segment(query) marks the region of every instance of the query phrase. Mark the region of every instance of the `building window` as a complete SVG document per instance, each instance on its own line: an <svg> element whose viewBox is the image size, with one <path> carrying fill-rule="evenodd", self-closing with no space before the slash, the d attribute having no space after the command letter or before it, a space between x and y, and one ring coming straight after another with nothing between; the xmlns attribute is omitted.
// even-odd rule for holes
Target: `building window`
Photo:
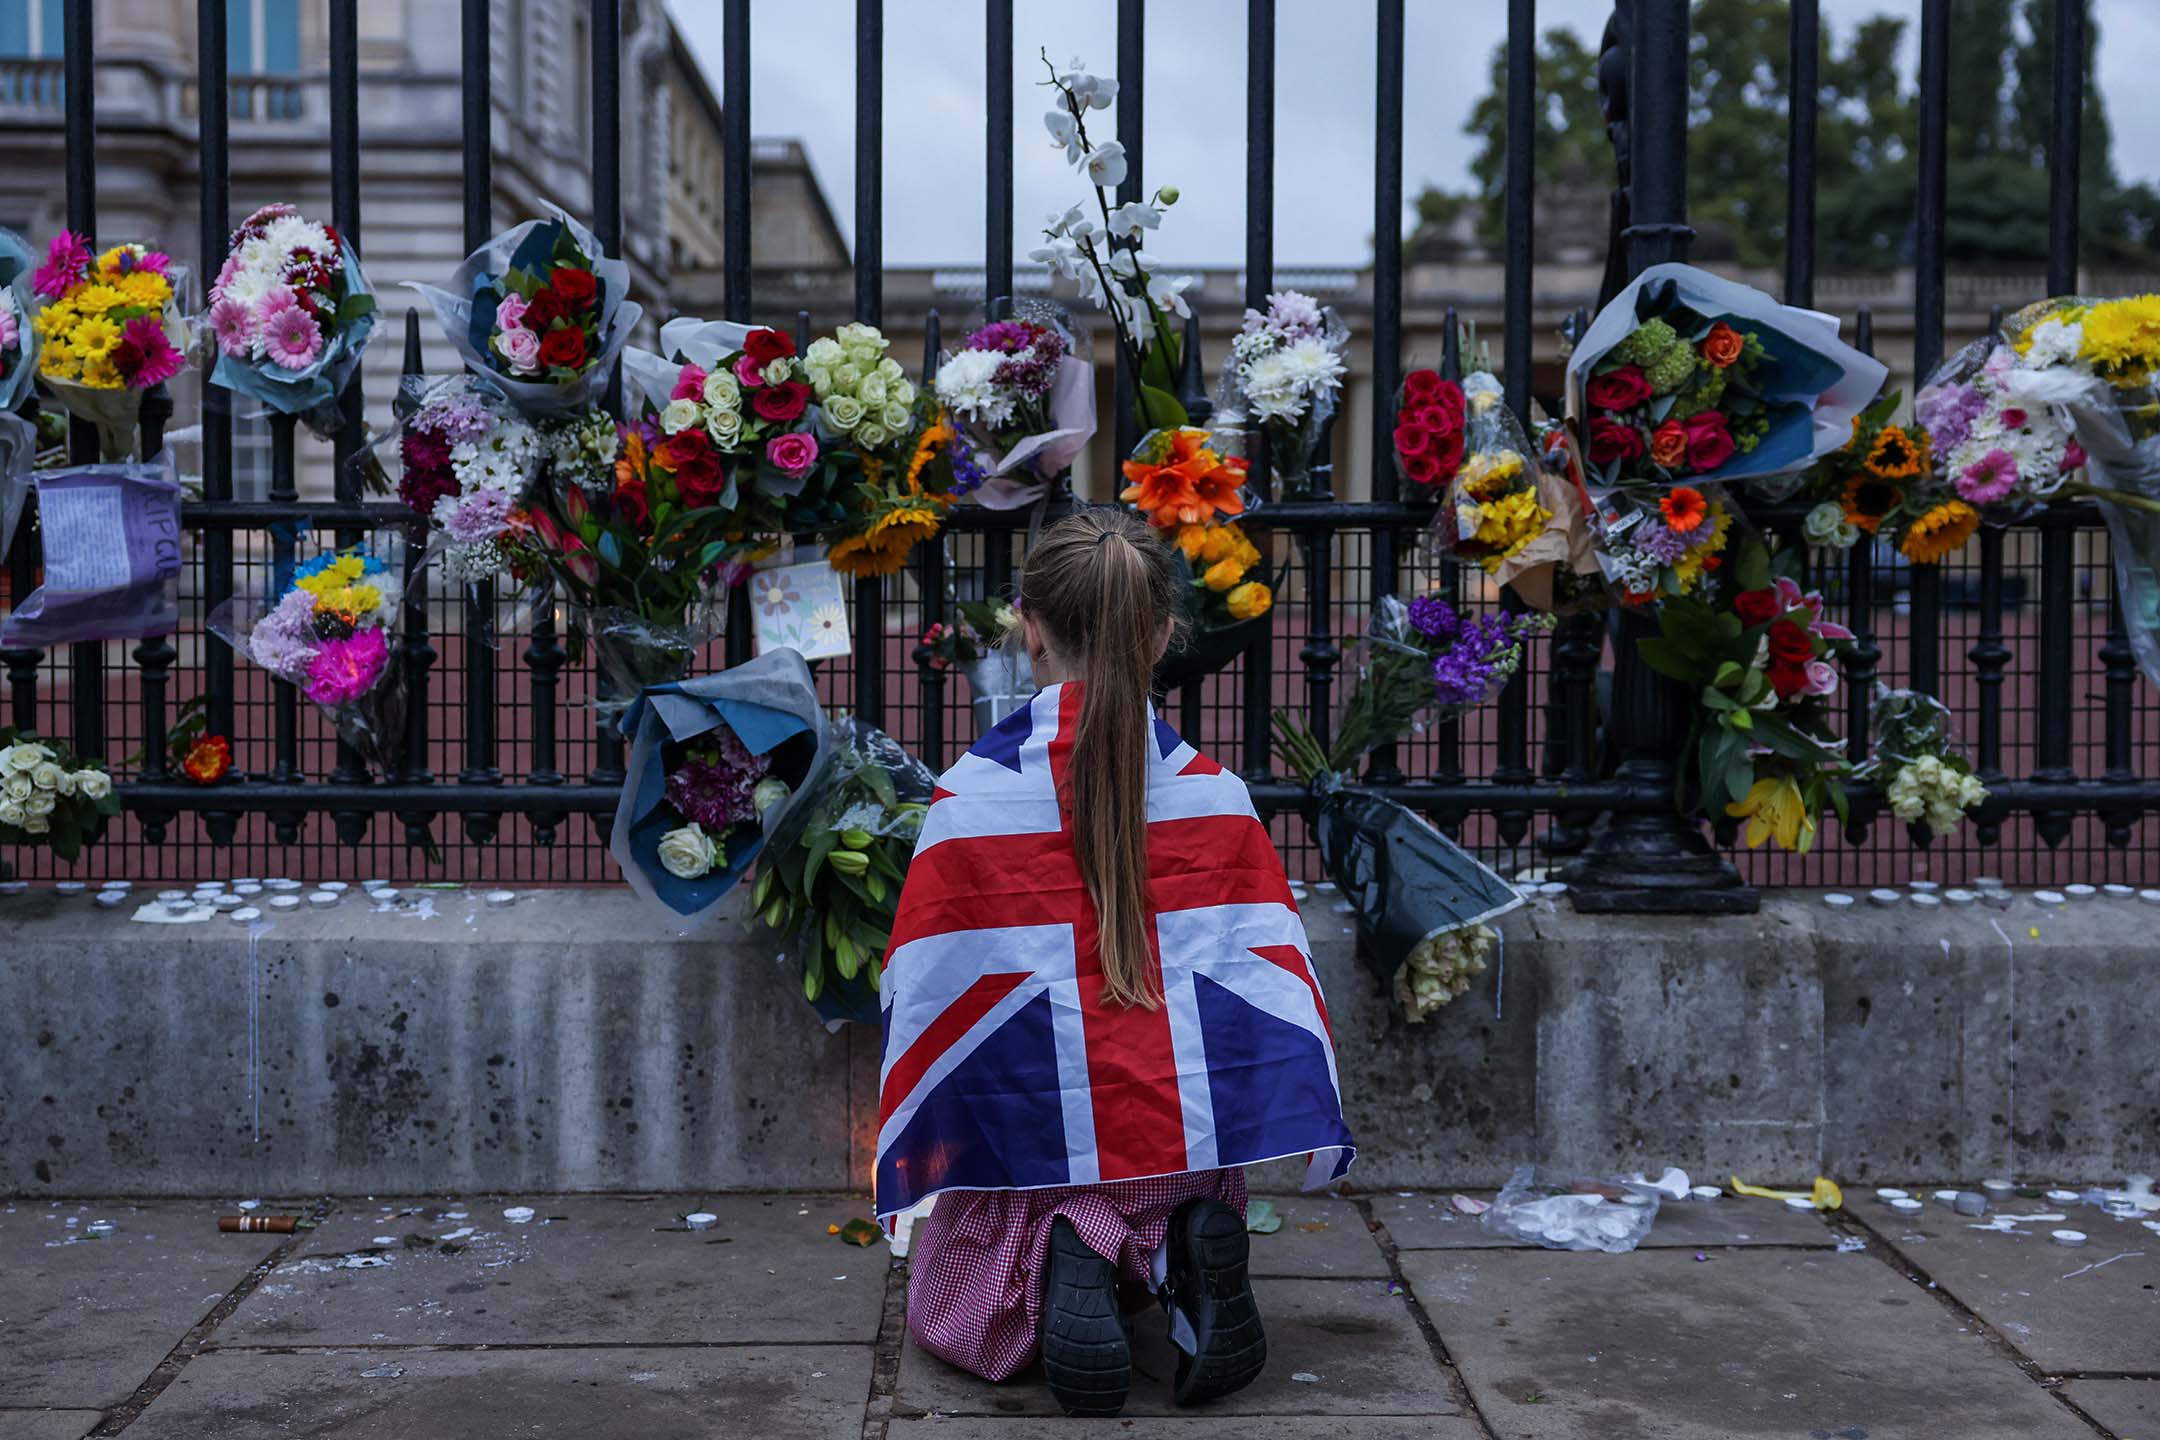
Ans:
<svg viewBox="0 0 2160 1440"><path fill-rule="evenodd" d="M248 82L245 77L296 77L300 70L300 23L297 0L235 0L228 10L227 30L228 68L236 83L231 87L231 116L240 119L291 120L301 118L302 92L297 82L269 85Z"/></svg>
<svg viewBox="0 0 2160 1440"><path fill-rule="evenodd" d="M64 50L63 0L0 0L0 58L58 59ZM0 70L0 105L57 110L61 103L60 75L48 67L8 67Z"/></svg>

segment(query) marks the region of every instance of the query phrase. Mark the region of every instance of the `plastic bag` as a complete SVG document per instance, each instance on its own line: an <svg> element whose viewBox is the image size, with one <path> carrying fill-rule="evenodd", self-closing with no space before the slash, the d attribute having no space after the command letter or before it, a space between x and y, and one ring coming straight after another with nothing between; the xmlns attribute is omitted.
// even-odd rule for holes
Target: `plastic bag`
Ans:
<svg viewBox="0 0 2160 1440"><path fill-rule="evenodd" d="M1538 1165L1517 1167L1489 1209L1480 1216L1479 1224L1487 1233L1556 1250L1628 1253L1650 1233L1659 1208L1660 1192L1652 1185L1618 1177L1590 1181Z"/></svg>
<svg viewBox="0 0 2160 1440"><path fill-rule="evenodd" d="M613 723L646 688L684 679L704 645L724 632L725 605L718 597L696 607L680 622L661 621L622 607L568 607L573 637L591 645L595 664L605 681L604 693L592 702L601 724Z"/></svg>
<svg viewBox="0 0 2160 1440"><path fill-rule="evenodd" d="M1594 483L1698 484L1774 475L1801 468L1848 442L1852 419L1879 394L1888 367L1839 340L1835 317L1781 304L1763 293L1685 264L1652 265L1601 310L1570 355L1567 373L1568 412L1581 430ZM1704 362L1679 389L1671 381L1699 357ZM1762 434L1749 435L1733 419L1764 422Z"/></svg>
<svg viewBox="0 0 2160 1440"><path fill-rule="evenodd" d="M1227 428L1258 427L1265 445L1276 493L1289 498L1312 493L1315 456L1322 430L1338 408L1349 330L1335 310L1298 291L1269 294L1267 311L1245 310L1240 334L1234 336L1217 386L1214 424Z"/></svg>
<svg viewBox="0 0 2160 1440"><path fill-rule="evenodd" d="M179 615L179 578L182 570L181 489L174 476L172 451L166 450L151 462L84 465L32 473L31 480L39 496L39 523L44 559L44 583L24 598L0 628L0 644L40 649L67 643L167 635L177 630Z"/></svg>
<svg viewBox="0 0 2160 1440"><path fill-rule="evenodd" d="M1097 426L1090 337L1063 306L1041 299L1014 300L994 322L978 311L975 324L960 344L945 351L930 387L945 415L963 435L971 456L954 493L969 494L986 509L1014 509L1033 502L1085 449Z"/></svg>
<svg viewBox="0 0 2160 1440"><path fill-rule="evenodd" d="M211 290L210 308L199 321L203 342L216 352L211 381L278 413L294 415L315 434L326 439L342 428L344 418L339 401L378 323L374 295L351 245L334 233L281 235L282 226L306 226L295 206L274 204L257 211L234 233L232 251ZM250 240L272 251L261 264L275 266L279 255L287 258L281 272L260 273L247 277L262 286L274 282L294 290L308 288L313 295L309 324L325 335L313 359L290 369L256 350L264 348L265 339L252 333L262 325L266 310L220 290L247 269ZM335 282L324 284L322 274L303 280L309 263L292 255L296 244L304 257L327 240L336 250L339 265ZM217 335L222 322L238 338L237 354L224 348Z"/></svg>
<svg viewBox="0 0 2160 1440"><path fill-rule="evenodd" d="M606 256L595 235L556 207L547 206L555 218L528 221L494 237L460 263L447 288L407 282L432 307L446 336L470 370L497 388L528 418L559 416L591 407L607 384L615 362L644 313L642 305L627 299L631 277L627 262ZM498 311L497 298L488 290L514 268L533 273L550 267L562 234L581 251L598 285L596 339L593 348L583 354L576 377L559 383L515 378L489 349Z"/></svg>
<svg viewBox="0 0 2160 1440"><path fill-rule="evenodd" d="M610 837L610 851L635 893L679 917L695 920L719 904L802 800L809 780L825 765L829 732L807 664L793 651L774 651L720 674L651 686L637 696L618 724L629 745L625 777ZM759 760L759 777L779 780L788 790L748 816L733 814L725 829L708 834L690 805L702 808L710 797L677 788L674 778L691 759L684 747L703 739L717 746L716 768L738 774L747 758ZM687 862L698 847L710 843L702 872ZM724 728L733 743L712 735Z"/></svg>
<svg viewBox="0 0 2160 1440"><path fill-rule="evenodd" d="M10 555L14 535L30 493L32 469L37 449L37 434L35 424L19 415L0 409L0 564Z"/></svg>
<svg viewBox="0 0 2160 1440"><path fill-rule="evenodd" d="M888 734L850 714L833 721L824 759L798 792L798 804L768 825L764 860L752 901L767 924L788 934L798 951L805 996L832 1030L847 1022L874 1024L880 1019L879 970L908 862L936 784L936 775ZM862 857L844 876L832 860L843 851Z"/></svg>
<svg viewBox="0 0 2160 1440"><path fill-rule="evenodd" d="M261 595L228 599L207 616L204 628L277 678L291 684L334 723L339 733L384 780L396 777L403 751L405 684L398 641L404 618L402 603L408 558L402 534L386 529L365 544L320 553L295 565L287 575L273 575Z"/></svg>
<svg viewBox="0 0 2160 1440"><path fill-rule="evenodd" d="M963 663L960 667L970 686L973 716L978 736L984 734L1009 715L1029 703L1039 688L1035 682L1031 659L1023 649L1016 644L995 648L980 658Z"/></svg>
<svg viewBox="0 0 2160 1440"><path fill-rule="evenodd" d="M38 304L30 285L36 262L27 242L15 232L0 228L0 413L15 411L31 393L37 372L40 337L33 319ZM6 473L4 456L0 456L0 476Z"/></svg>

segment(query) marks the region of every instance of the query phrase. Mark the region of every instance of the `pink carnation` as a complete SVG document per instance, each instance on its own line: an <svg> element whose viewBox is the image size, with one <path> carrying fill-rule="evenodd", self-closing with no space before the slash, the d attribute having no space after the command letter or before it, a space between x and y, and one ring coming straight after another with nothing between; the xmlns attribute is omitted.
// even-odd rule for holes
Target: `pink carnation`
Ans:
<svg viewBox="0 0 2160 1440"><path fill-rule="evenodd" d="M373 687L385 668L388 652L384 630L376 627L363 627L348 637L321 641L309 669L305 692L310 700L327 707L341 706L359 698Z"/></svg>
<svg viewBox="0 0 2160 1440"><path fill-rule="evenodd" d="M2008 498L2015 490L2019 477L2015 458L2006 450L1998 446L1970 464L1955 477L1954 485L1961 497L1976 505L1992 504Z"/></svg>
<svg viewBox="0 0 2160 1440"><path fill-rule="evenodd" d="M702 399L704 387L709 373L697 365L686 363L682 368L670 396L671 400L685 399L697 401Z"/></svg>

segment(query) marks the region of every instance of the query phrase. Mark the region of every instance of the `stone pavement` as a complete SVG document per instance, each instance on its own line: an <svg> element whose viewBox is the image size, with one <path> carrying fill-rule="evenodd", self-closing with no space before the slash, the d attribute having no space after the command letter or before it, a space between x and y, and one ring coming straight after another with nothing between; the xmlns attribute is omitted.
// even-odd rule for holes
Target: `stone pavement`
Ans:
<svg viewBox="0 0 2160 1440"><path fill-rule="evenodd" d="M210 1201L0 1202L0 1440L258 1440L305 1435L400 1440L497 1436L669 1440L679 1437L1023 1437L1070 1432L1035 1381L992 1388L919 1352L904 1338L904 1275L881 1243L855 1249L827 1229L868 1212L861 1197L667 1195L264 1202L259 1213L313 1213L321 1226L294 1236L218 1234ZM1865 1193L1830 1218L1757 1200L1667 1203L1645 1245L1627 1256L1555 1253L1500 1244L1438 1194L1278 1198L1282 1229L1253 1239L1257 1289L1270 1336L1270 1369L1251 1389L1199 1413L1167 1406L1168 1350L1157 1318L1141 1320L1132 1404L1105 1432L1195 1440L1295 1437L1532 1440L1772 1436L1811 1440L2160 1438L2160 1234L2083 1209L2070 1222L2092 1237L2081 1249L2053 1244L2045 1222L2004 1234L1934 1206L1907 1223ZM712 1229L689 1230L680 1217L702 1209L718 1214Z"/></svg>

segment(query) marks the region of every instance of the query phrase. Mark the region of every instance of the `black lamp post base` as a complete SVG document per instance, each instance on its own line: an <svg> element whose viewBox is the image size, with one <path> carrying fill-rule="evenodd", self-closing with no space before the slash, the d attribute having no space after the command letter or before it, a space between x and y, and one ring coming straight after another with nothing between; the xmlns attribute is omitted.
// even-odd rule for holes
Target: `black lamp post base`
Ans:
<svg viewBox="0 0 2160 1440"><path fill-rule="evenodd" d="M1588 851L1562 871L1575 911L1590 914L1754 914L1760 909L1760 892L1743 882L1736 869L1715 852L1696 826L1669 813L1609 814L1597 824Z"/></svg>

